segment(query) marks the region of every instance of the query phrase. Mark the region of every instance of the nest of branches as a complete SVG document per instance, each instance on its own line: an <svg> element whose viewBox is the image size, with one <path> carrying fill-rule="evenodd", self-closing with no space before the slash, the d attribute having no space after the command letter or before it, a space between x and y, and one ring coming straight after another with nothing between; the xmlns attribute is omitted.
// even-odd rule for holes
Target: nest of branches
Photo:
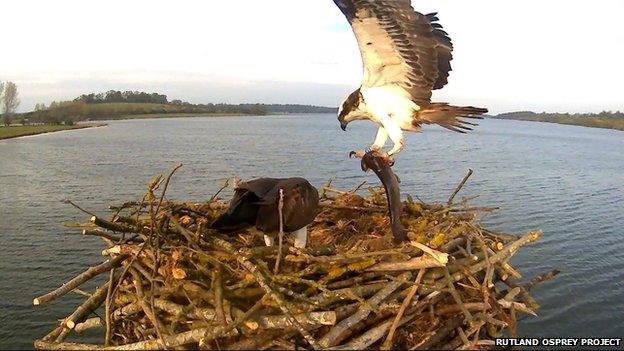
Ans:
<svg viewBox="0 0 624 351"><path fill-rule="evenodd" d="M425 349L488 348L496 337L515 334L518 314L534 314L539 305L528 293L532 286L555 275L557 270L537 277L522 286L517 281L522 275L507 262L519 248L538 239L541 232L530 232L523 236L488 231L475 224L478 214L493 208L470 208L466 199L454 204L451 198L445 205L430 205L407 198L401 220L408 233L410 242L397 244L392 241L383 189L370 188L365 196L357 194L361 187L348 191L338 191L328 184L321 189L321 212L309 227L308 248L296 250L287 235L283 246L266 247L260 233L246 230L226 237L207 228L227 205L215 196L204 204L166 201L165 192L175 168L168 177L158 176L149 183L147 193L142 200L111 207L112 215L99 216L77 207L92 216L81 233L101 237L107 247L100 253L108 259L88 269L50 293L34 298L33 305L43 305L79 288L85 282L101 274L107 274L105 283L86 294L83 302L52 331L34 343L37 349L79 349L83 350L192 348L225 349L354 349L377 348ZM102 331L102 344L71 343L68 339L80 340L80 333L96 328Z"/></svg>

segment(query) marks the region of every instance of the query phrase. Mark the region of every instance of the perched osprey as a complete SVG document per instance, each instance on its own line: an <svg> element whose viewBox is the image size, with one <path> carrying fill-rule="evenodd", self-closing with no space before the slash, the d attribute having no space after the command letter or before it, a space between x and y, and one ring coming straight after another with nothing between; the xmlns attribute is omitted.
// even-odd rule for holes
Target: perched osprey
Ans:
<svg viewBox="0 0 624 351"><path fill-rule="evenodd" d="M387 154L387 160L392 163L390 156L395 155L403 149L405 143L403 131L420 131L421 124L437 124L450 130L463 133L475 124L459 119L459 117L476 118L480 115L486 113L487 109L471 107L458 107L442 103L431 103L432 90L441 88L447 84L447 79L450 72L453 46L448 35L442 28L435 13L424 15L415 11L411 6L410 0L334 0L351 25L359 46L363 63L363 80L360 87L349 95L341 104L338 113L341 128L345 130L348 123L354 120L370 119L380 126L371 150L381 150L389 137L395 145ZM356 156L362 157L364 152L357 152Z"/></svg>
<svg viewBox="0 0 624 351"><path fill-rule="evenodd" d="M250 227L254 227L265 234L265 243L269 246L273 245L273 235L279 231L279 212L278 208L281 188L284 194L282 211L284 232L295 234L295 247L305 247L307 240L307 225L313 221L318 212L319 195L317 190L306 180L302 178L259 178L239 183L235 188L235 193L227 210L211 224L211 228L224 232L232 232Z"/></svg>

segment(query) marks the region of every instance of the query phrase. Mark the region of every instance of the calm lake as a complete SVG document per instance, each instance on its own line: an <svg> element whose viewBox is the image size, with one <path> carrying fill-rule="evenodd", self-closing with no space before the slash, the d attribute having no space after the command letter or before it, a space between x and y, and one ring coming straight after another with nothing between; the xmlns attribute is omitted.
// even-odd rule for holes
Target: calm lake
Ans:
<svg viewBox="0 0 624 351"><path fill-rule="evenodd" d="M167 173L177 162L185 165L174 177L168 193L170 198L206 201L225 179L235 175L243 179L261 176L304 176L318 187L331 178L338 187L350 188L365 180L377 185L376 177L361 172L359 161L347 158L349 150L362 148L372 143L377 129L370 123L352 123L344 133L333 115L291 115L264 117L224 117L113 121L107 127L57 133L0 141L0 348L30 348L34 339L42 336L54 327L57 318L68 315L82 298L72 295L38 308L31 306L32 298L53 289L90 265L100 262L99 250L104 246L98 238L82 238L78 231L61 227L63 221L88 220L87 216L60 201L66 197L97 213L108 214L107 205L142 198L148 180L156 173ZM471 203L477 205L500 206L501 210L482 219L487 227L515 233L541 228L545 234L539 242L525 248L512 259L516 267L528 277L557 267L563 271L556 279L535 288L533 295L542 305L537 318L523 318L520 325L521 337L622 337L624 333L624 143L624 132L535 122L484 120L474 133L462 135L433 127L420 134L409 134L406 150L397 158L395 172L401 177L403 193L415 194L426 201L445 201L469 167L476 171L459 196L481 195Z"/></svg>

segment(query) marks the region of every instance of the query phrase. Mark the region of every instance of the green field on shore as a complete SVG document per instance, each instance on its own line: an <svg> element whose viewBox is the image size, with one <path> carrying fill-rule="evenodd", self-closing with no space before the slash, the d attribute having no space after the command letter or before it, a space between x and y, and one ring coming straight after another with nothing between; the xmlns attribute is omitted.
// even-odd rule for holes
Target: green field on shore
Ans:
<svg viewBox="0 0 624 351"><path fill-rule="evenodd" d="M18 137L23 136L34 135L53 132L65 130L80 129L93 127L98 125L90 125L82 124L80 125L37 125L15 126L0 126L0 139L6 139Z"/></svg>
<svg viewBox="0 0 624 351"><path fill-rule="evenodd" d="M508 119L529 121L544 122L598 128L612 129L624 131L624 119L619 112L613 113L589 114L568 114L546 113L538 113L527 111L500 114L491 118L500 119Z"/></svg>

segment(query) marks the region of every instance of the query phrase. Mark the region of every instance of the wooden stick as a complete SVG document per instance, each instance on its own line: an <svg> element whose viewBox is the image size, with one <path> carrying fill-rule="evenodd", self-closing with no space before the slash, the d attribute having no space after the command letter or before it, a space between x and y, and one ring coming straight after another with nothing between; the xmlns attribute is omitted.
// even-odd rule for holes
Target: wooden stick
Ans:
<svg viewBox="0 0 624 351"><path fill-rule="evenodd" d="M117 223L108 221L100 218L94 215L90 218L90 222L99 227L110 230L115 232L128 233L136 231L136 228L132 228L126 225L124 225Z"/></svg>
<svg viewBox="0 0 624 351"><path fill-rule="evenodd" d="M35 340L34 345L35 349L42 350L78 350L76 351L85 350L103 350L107 349L104 346L95 344L74 343L64 342L53 342L40 339L39 340Z"/></svg>
<svg viewBox="0 0 624 351"><path fill-rule="evenodd" d="M493 264L497 263L506 258L520 248L520 247L535 241L541 237L542 233L541 231L531 231L519 239L507 245L501 250L495 254L489 257L489 263ZM437 281L432 287L424 287L419 288L419 293L422 294L429 293L437 289L441 289L448 285L445 279ZM483 260L469 267L467 272L474 274L486 268L487 263ZM451 274L451 281L456 282L460 280L465 276L461 271Z"/></svg>
<svg viewBox="0 0 624 351"><path fill-rule="evenodd" d="M473 320L472 316L466 307L465 307L463 302L453 283L453 281L447 268L444 268L444 273L448 286L450 292L457 305L459 306L466 319L471 326L473 324Z"/></svg>
<svg viewBox="0 0 624 351"><path fill-rule="evenodd" d="M441 263L439 264L446 265L448 262L448 254L432 249L429 247L425 245L415 241L411 241L409 245L415 246L435 259Z"/></svg>
<svg viewBox="0 0 624 351"><path fill-rule="evenodd" d="M372 297L367 301L367 305L362 307L353 315L343 320L327 332L319 341L319 345L324 348L326 348L337 345L349 335L349 332L353 327L356 324L367 317L374 308L398 288L402 285L405 280L409 279L412 274L407 272L400 275L398 279L389 283Z"/></svg>
<svg viewBox="0 0 624 351"><path fill-rule="evenodd" d="M109 283L99 288L81 305L69 316L62 321L61 326L63 327L60 333L56 338L56 342L62 342L68 334L70 330L74 328L76 324L85 320L88 315L99 307L105 299Z"/></svg>
<svg viewBox="0 0 624 351"><path fill-rule="evenodd" d="M340 209L357 211L366 212L377 212L384 213L388 211L388 209L386 208L374 206L368 207L353 206L341 205L330 204L324 203L319 203L319 207L327 208Z"/></svg>
<svg viewBox="0 0 624 351"><path fill-rule="evenodd" d="M383 337L394 322L394 317L392 317L387 319L381 324L371 329L350 341L349 343L332 348L332 350L361 350L366 349L375 342ZM423 310L426 307L437 302L443 295L439 292L433 292L427 296L424 300L419 303L404 316L400 321L398 325L399 327L409 322Z"/></svg>
<svg viewBox="0 0 624 351"><path fill-rule="evenodd" d="M500 207L469 207L465 208L454 208L449 210L449 212L491 212L495 211L500 210Z"/></svg>
<svg viewBox="0 0 624 351"><path fill-rule="evenodd" d="M410 289L408 294L404 300L391 326L385 341L382 345L381 350L390 350L392 347L392 341L396 330L408 306L412 301L418 289L418 287L425 273L425 269L420 269L414 282L414 285Z"/></svg>
<svg viewBox="0 0 624 351"><path fill-rule="evenodd" d="M270 316L261 316L245 322L246 326L253 330L262 329L285 329L293 326L287 316L283 315L274 315ZM337 314L333 311L319 311L315 312L303 313L294 315L296 320L307 328L310 326L335 325L337 321Z"/></svg>
<svg viewBox="0 0 624 351"><path fill-rule="evenodd" d="M223 325L227 325L226 319L223 306L223 293L222 272L222 268L220 264L217 264L215 268L213 284L214 284L214 291L215 309L217 320Z"/></svg>
<svg viewBox="0 0 624 351"><path fill-rule="evenodd" d="M360 188L366 184L368 182L365 180L363 181L354 188L347 193L349 193L353 194L357 192Z"/></svg>
<svg viewBox="0 0 624 351"><path fill-rule="evenodd" d="M508 262L503 261L501 262L500 263L500 267L507 273L511 276L516 279L520 279L523 277L522 276L515 268L511 266Z"/></svg>
<svg viewBox="0 0 624 351"><path fill-rule="evenodd" d="M33 299L33 305L38 306L53 300L66 294L90 279L121 264L129 256L121 255L106 261L96 266L91 267L58 288L51 292Z"/></svg>
<svg viewBox="0 0 624 351"><path fill-rule="evenodd" d="M76 324L74 328L74 329L77 333L81 333L87 330L97 328L103 327L104 325L101 318L99 317L94 317L88 319L81 323Z"/></svg>
<svg viewBox="0 0 624 351"><path fill-rule="evenodd" d="M451 205L455 196L461 189L464 185L468 179L473 173L473 169L469 169L467 174L466 175L458 185L454 191L450 196L447 202L447 205Z"/></svg>
<svg viewBox="0 0 624 351"><path fill-rule="evenodd" d="M367 272L392 271L398 271L407 270L411 271L419 269L438 267L444 267L445 265L436 259L428 255L423 255L406 261L400 262L381 262L374 265L366 269Z"/></svg>
<svg viewBox="0 0 624 351"><path fill-rule="evenodd" d="M182 167L182 164L177 164L171 171L168 175L165 181L165 184L158 203L156 209L154 213L158 214L160 208L164 198L166 192L170 181L173 175L178 169Z"/></svg>
<svg viewBox="0 0 624 351"><path fill-rule="evenodd" d="M538 284L549 280L553 278L562 271L555 269L554 269L550 271L539 275L531 279L530 282L524 285L524 289L528 291L530 291L534 286Z"/></svg>
<svg viewBox="0 0 624 351"><path fill-rule="evenodd" d="M77 209L82 212L87 214L91 216L95 216L95 214L82 208L73 202L69 199L65 199L61 202L68 204L69 204Z"/></svg>
<svg viewBox="0 0 624 351"><path fill-rule="evenodd" d="M481 311L490 309L491 307L489 303L483 302L474 302L472 303L463 303L463 307L469 311ZM439 315L443 315L455 313L462 310L462 306L458 305L448 305L439 307L435 310L435 314Z"/></svg>
<svg viewBox="0 0 624 351"><path fill-rule="evenodd" d="M82 235L89 236L98 236L112 241L118 244L121 240L121 238L103 231L98 229L83 229L82 231Z"/></svg>
<svg viewBox="0 0 624 351"><path fill-rule="evenodd" d="M231 244L226 241L213 237L209 237L213 242L230 254L236 257L237 261L252 274L258 283L277 304L284 314L287 315L291 322L299 331L310 345L316 350L320 350L320 347L316 341L303 327L295 318L292 312L288 309L286 301L276 292L271 288L266 280L259 270L258 267L244 257L237 253L237 252Z"/></svg>
<svg viewBox="0 0 624 351"><path fill-rule="evenodd" d="M64 343L52 343L39 340L35 341L35 347L40 349L53 350L158 350L166 348L167 345L175 347L203 340L217 337L225 334L230 330L234 329L256 312L262 304L258 303L234 323L224 327L220 326L216 327L194 329L174 335L167 335L163 336L163 340L159 339L146 340L129 344L105 347L101 345Z"/></svg>
<svg viewBox="0 0 624 351"><path fill-rule="evenodd" d="M209 203L213 202L221 192L225 189L229 187L229 180L226 178L223 182L220 188L220 189L217 190L214 195L212 195L208 202Z"/></svg>
<svg viewBox="0 0 624 351"><path fill-rule="evenodd" d="M524 287L519 285L516 281L510 278L503 280L503 283L512 289L519 288L521 289L521 294L524 301L525 302L529 305L531 309L535 310L539 309L540 306L534 298L530 296L529 292ZM498 274L506 273L499 267L497 267L497 272L500 271L500 273Z"/></svg>
<svg viewBox="0 0 624 351"><path fill-rule="evenodd" d="M107 289L107 295L105 299L105 323L106 327L105 336L105 346L108 346L110 344L112 337L112 315L111 317L112 309L112 305L111 307L113 297L112 294L114 287L115 268L111 268L109 276L109 283Z"/></svg>
<svg viewBox="0 0 624 351"><path fill-rule="evenodd" d="M284 196L283 189L279 189L279 200L278 207L279 225L278 242L279 240L278 247L278 251L277 258L275 264L273 273L278 275L282 255L283 243L283 238L284 234L283 229L283 208Z"/></svg>
<svg viewBox="0 0 624 351"><path fill-rule="evenodd" d="M165 349L169 347L166 342L164 338L164 334L161 333L162 327L161 323L153 309L153 303L151 306L147 304L145 294L142 285L142 281L138 272L132 267L129 271L132 276L133 280L133 284L135 288L139 303L143 311L153 326L156 331L159 340L161 340Z"/></svg>
<svg viewBox="0 0 624 351"><path fill-rule="evenodd" d="M457 315L452 318L445 323L443 327L439 328L428 338L424 340L419 344L412 348L412 350L428 350L433 348L433 346L444 340L450 333L458 327L462 325L464 321L463 315Z"/></svg>
<svg viewBox="0 0 624 351"><path fill-rule="evenodd" d="M331 294L324 293L319 293L311 298L312 300L317 302L317 305L322 307L329 306L335 303L339 302L355 300L370 297L386 286L387 282L383 282L379 283L375 283L359 286L355 286L351 288L345 288L331 291Z"/></svg>

